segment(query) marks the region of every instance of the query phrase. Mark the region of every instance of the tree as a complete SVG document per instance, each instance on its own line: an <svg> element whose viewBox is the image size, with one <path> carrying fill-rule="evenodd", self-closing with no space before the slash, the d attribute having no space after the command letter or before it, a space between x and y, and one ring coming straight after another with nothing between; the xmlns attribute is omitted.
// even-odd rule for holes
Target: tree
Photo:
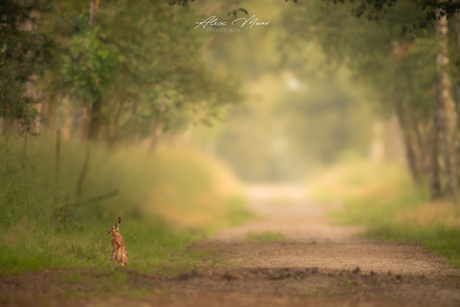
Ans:
<svg viewBox="0 0 460 307"><path fill-rule="evenodd" d="M37 32L36 25L39 14L48 8L39 0L27 1L29 2L6 0L0 7L0 85L0 118L3 123L3 134L14 128L14 122L19 123L21 133L31 131L33 123L38 111L34 106L37 98L32 89L37 75L41 74L43 70L43 65L49 58L49 52L52 42L49 38ZM29 95L25 94L29 87Z"/></svg>
<svg viewBox="0 0 460 307"><path fill-rule="evenodd" d="M370 85L380 96L379 100L383 101L387 114L395 111L403 129L408 163L415 182L422 182L428 174L432 180L432 195L439 195L437 135L443 138L443 149L446 175L450 195L456 186L455 175L456 170L453 147L455 120L455 110L452 103L448 79L447 41L446 20L447 13L439 14L439 21L444 27L442 31L438 26L438 41L434 32L430 28L412 27L410 35L401 36L401 31L408 25L416 25L427 18L427 11L418 10L417 3L389 1L383 1L383 6L379 7L377 2L370 1L368 6L363 2L353 3L345 1L346 7L333 6L334 1L330 1L331 5L318 3L309 5L308 9L296 9L306 14L311 13L306 19L304 15L290 13L291 32L303 38L314 37L331 60L340 65L346 65L354 71L357 78ZM378 19L378 23L363 23L353 17L361 17L365 12L370 20ZM437 85L439 95L435 98L432 84L437 80L436 75L442 76L443 81ZM309 23L308 30L301 32L294 30L299 28L298 22ZM434 61L437 52L442 60L443 66L436 66ZM359 14L349 15L349 8ZM308 4L297 4L304 8ZM430 132L435 128L437 133ZM298 17L293 20L292 15ZM437 114L435 121L433 114Z"/></svg>
<svg viewBox="0 0 460 307"><path fill-rule="evenodd" d="M70 93L74 109L80 109L80 128L85 139L109 139L112 146L117 139L133 140L150 137L154 145L163 133L185 130L191 122L198 122L220 117L222 112L237 99L236 83L229 82L210 70L200 58L201 49L206 42L206 37L189 27L190 21L198 18L194 10L169 7L163 4L144 0L138 0L135 4L122 1L106 2L90 1L92 9L78 1L68 0L46 16L47 23L43 27L48 31L58 31L59 50L53 59L60 69L50 68L45 78L51 79L43 83L49 96L64 97ZM56 87L52 79L61 85Z"/></svg>
<svg viewBox="0 0 460 307"><path fill-rule="evenodd" d="M442 9L437 9L436 30L438 45L438 49L436 61L437 70L438 74L437 99L438 124L440 137L443 148L444 161L445 165L447 181L447 191L455 201L457 186L457 167L455 153L455 132L457 117L456 107L451 95L451 85L449 73L448 40L448 29L447 16L442 13Z"/></svg>

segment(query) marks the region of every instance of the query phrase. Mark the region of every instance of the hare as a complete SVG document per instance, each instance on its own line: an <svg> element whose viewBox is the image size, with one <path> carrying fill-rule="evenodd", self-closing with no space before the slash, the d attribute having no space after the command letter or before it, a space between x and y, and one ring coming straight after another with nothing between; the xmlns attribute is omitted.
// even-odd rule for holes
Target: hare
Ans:
<svg viewBox="0 0 460 307"><path fill-rule="evenodd" d="M119 229L119 225L121 222L121 217L119 217L116 222L115 226L112 226L108 231L108 233L112 235L111 243L113 248L112 253L110 259L110 260L114 261L117 265L125 266L124 265L128 264L128 251L127 251L123 236L120 234Z"/></svg>

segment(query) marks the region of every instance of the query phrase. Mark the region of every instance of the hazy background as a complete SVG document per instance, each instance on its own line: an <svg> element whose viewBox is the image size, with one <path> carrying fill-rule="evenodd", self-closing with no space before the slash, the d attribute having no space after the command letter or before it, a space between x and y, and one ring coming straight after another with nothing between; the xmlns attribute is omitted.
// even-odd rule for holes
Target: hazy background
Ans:
<svg viewBox="0 0 460 307"><path fill-rule="evenodd" d="M459 213L455 203L457 198L459 149L457 116L460 78L458 67L460 18L455 8L443 8L449 18L439 13L441 8L417 1L361 2L255 0L247 1L75 1L36 1L9 1L2 7L0 71L0 239L2 271L17 272L53 267L109 265L100 246L104 239L99 229L112 225L117 216L123 216L124 226L132 232L124 238L140 256L133 266L148 271L152 265L178 271L191 265L189 259L171 260L172 254L183 252L196 239L212 236L217 230L243 224L257 217L247 209L246 187L257 183L293 185L308 192L309 199L325 203L340 203L348 210L342 217L350 223L379 227L368 236L435 242L444 237L449 253L458 240ZM269 25L244 25L239 33L209 32L195 24L213 15L229 24L236 18L254 17ZM210 256L191 252L190 259L200 260Z"/></svg>
<svg viewBox="0 0 460 307"><path fill-rule="evenodd" d="M194 127L190 133L202 149L213 154L226 161L242 180L250 182L302 182L309 174L326 165L346 159L371 158L373 142L383 142L383 131L374 136L372 130L375 125L382 125L387 119L378 116L378 106L367 86L353 79L352 73L345 66L330 62L314 37L301 40L292 32L300 29L291 29L293 20L296 27L301 27L300 19L309 25L308 15L303 17L294 5L277 1L253 2L243 5L249 12L248 16L240 13L239 17L248 17L254 14L261 21L270 21L269 25L242 28L240 33L209 34L211 41L202 59L216 70L225 72L227 78L239 81L239 90L243 97L232 109L226 121L213 127ZM218 12L229 11L234 7L221 7Z"/></svg>

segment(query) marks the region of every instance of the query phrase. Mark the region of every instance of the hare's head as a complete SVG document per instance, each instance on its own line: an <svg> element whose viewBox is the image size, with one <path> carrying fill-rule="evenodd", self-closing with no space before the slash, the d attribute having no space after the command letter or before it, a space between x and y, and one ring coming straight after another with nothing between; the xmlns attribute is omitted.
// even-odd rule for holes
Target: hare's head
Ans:
<svg viewBox="0 0 460 307"><path fill-rule="evenodd" d="M114 226L111 227L108 231L109 234L116 235L114 234L119 233L119 226L121 222L121 217L119 217L116 222Z"/></svg>

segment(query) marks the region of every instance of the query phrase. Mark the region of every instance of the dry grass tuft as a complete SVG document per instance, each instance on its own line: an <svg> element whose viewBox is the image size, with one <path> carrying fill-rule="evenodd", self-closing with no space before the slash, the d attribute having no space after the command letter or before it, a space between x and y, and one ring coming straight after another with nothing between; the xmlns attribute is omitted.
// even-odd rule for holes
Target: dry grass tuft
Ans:
<svg viewBox="0 0 460 307"><path fill-rule="evenodd" d="M438 202L422 204L414 211L413 210L407 211L401 213L396 216L396 222L414 224L423 227L433 227L441 225L456 228L460 227L460 207L448 202L438 201Z"/></svg>

